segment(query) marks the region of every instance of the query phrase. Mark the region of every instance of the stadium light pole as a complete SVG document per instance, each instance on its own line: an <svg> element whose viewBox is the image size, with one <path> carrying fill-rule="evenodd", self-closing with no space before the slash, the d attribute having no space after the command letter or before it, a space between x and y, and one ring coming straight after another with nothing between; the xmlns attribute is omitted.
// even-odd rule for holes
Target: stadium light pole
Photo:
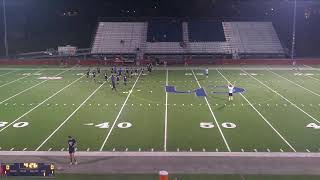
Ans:
<svg viewBox="0 0 320 180"><path fill-rule="evenodd" d="M297 4L297 0L295 0L294 3L294 11L293 22L293 26L292 41L291 54L291 58L293 62L294 60L295 47L296 33L296 18Z"/></svg>
<svg viewBox="0 0 320 180"><path fill-rule="evenodd" d="M3 13L4 29L4 38L5 54L7 58L9 54L8 51L8 46L7 31L7 24L6 9L6 4L5 0L2 0L3 8Z"/></svg>

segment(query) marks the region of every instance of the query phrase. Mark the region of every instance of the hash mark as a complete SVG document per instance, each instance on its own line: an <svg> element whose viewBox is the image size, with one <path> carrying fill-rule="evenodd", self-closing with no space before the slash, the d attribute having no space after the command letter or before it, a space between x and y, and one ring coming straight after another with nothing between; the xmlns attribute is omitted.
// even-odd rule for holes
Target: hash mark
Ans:
<svg viewBox="0 0 320 180"><path fill-rule="evenodd" d="M59 151L64 151L65 148L63 148Z"/></svg>
<svg viewBox="0 0 320 180"><path fill-rule="evenodd" d="M28 148L24 148L23 151L26 151L27 149Z"/></svg>
<svg viewBox="0 0 320 180"><path fill-rule="evenodd" d="M310 150L308 149L305 150L308 152L310 152Z"/></svg>
<svg viewBox="0 0 320 180"><path fill-rule="evenodd" d="M202 149L204 153L206 150L205 148Z"/></svg>
<svg viewBox="0 0 320 180"><path fill-rule="evenodd" d="M216 148L216 152L219 152L218 148Z"/></svg>
<svg viewBox="0 0 320 180"><path fill-rule="evenodd" d="M244 149L241 149L242 152L244 152Z"/></svg>
<svg viewBox="0 0 320 180"><path fill-rule="evenodd" d="M48 151L51 151L52 149L53 148L49 148Z"/></svg>
<svg viewBox="0 0 320 180"><path fill-rule="evenodd" d="M88 147L86 151L89 152L90 151L90 147L89 149Z"/></svg>
<svg viewBox="0 0 320 180"><path fill-rule="evenodd" d="M11 148L10 151L13 151L14 149L15 148Z"/></svg>
<svg viewBox="0 0 320 180"><path fill-rule="evenodd" d="M114 147L112 151L113 151L114 153L115 149Z"/></svg>
<svg viewBox="0 0 320 180"><path fill-rule="evenodd" d="M255 152L258 152L257 149L254 149Z"/></svg>
<svg viewBox="0 0 320 180"><path fill-rule="evenodd" d="M281 149L280 150L281 152L285 152Z"/></svg>

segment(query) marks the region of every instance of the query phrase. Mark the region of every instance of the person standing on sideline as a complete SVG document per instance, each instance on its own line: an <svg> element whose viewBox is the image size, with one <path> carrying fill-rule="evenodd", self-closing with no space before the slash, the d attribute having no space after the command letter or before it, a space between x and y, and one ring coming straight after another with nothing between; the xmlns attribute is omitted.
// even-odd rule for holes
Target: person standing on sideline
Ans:
<svg viewBox="0 0 320 180"><path fill-rule="evenodd" d="M74 164L77 165L77 162L75 158L75 149L77 144L75 139L71 136L68 136L68 148L70 159L70 165Z"/></svg>

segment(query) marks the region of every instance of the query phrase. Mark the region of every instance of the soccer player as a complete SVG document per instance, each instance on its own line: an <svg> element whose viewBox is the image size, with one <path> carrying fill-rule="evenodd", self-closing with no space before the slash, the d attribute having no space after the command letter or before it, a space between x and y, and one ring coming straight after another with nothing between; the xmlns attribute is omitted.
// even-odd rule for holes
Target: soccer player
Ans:
<svg viewBox="0 0 320 180"><path fill-rule="evenodd" d="M115 79L115 78L113 74L111 77L112 86L112 90L116 90Z"/></svg>
<svg viewBox="0 0 320 180"><path fill-rule="evenodd" d="M231 101L233 100L233 95L235 84L236 83L232 84L230 83L228 86L228 92L229 96L228 100Z"/></svg>
<svg viewBox="0 0 320 180"><path fill-rule="evenodd" d="M97 72L93 71L92 76L94 81L96 81L96 73Z"/></svg>
<svg viewBox="0 0 320 180"><path fill-rule="evenodd" d="M108 76L106 71L104 75L105 81L108 81Z"/></svg>
<svg viewBox="0 0 320 180"><path fill-rule="evenodd" d="M124 82L125 87L127 84L127 76L125 74L123 78Z"/></svg>
<svg viewBox="0 0 320 180"><path fill-rule="evenodd" d="M97 67L97 73L100 74L101 70L100 72L100 67Z"/></svg>
<svg viewBox="0 0 320 180"><path fill-rule="evenodd" d="M119 84L120 78L120 76L118 74L116 77L117 84Z"/></svg>
<svg viewBox="0 0 320 180"><path fill-rule="evenodd" d="M88 69L86 74L87 76L88 79L90 75L90 69Z"/></svg>
<svg viewBox="0 0 320 180"><path fill-rule="evenodd" d="M134 77L133 76L133 70L131 68L130 73L130 78Z"/></svg>
<svg viewBox="0 0 320 180"><path fill-rule="evenodd" d="M207 67L205 70L205 74L208 79L208 77L209 71Z"/></svg>
<svg viewBox="0 0 320 180"><path fill-rule="evenodd" d="M68 148L70 159L70 165L74 164L77 165L77 162L75 158L75 149L77 144L75 139L71 136L68 136Z"/></svg>

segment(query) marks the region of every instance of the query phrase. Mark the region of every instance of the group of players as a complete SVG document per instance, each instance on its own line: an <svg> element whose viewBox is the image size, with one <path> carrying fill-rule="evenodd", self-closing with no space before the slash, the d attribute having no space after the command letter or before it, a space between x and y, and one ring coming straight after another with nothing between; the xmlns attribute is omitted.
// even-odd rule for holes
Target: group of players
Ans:
<svg viewBox="0 0 320 180"><path fill-rule="evenodd" d="M129 66L123 67L119 67L115 66L111 67L110 72L110 76L109 76L107 71L105 71L104 76L104 80L108 82L109 82L109 78L110 79L112 90L113 90L117 91L116 86L120 84L120 81L123 81L123 83L126 87L127 86L128 78L129 76L131 78L140 74L140 72L143 76L145 72L145 68L150 74L152 71L152 64L149 64L145 67L127 67ZM98 67L94 70L88 69L86 74L87 78L91 78L90 77L95 81L96 81L97 74L99 75L101 74L101 70L100 67Z"/></svg>

